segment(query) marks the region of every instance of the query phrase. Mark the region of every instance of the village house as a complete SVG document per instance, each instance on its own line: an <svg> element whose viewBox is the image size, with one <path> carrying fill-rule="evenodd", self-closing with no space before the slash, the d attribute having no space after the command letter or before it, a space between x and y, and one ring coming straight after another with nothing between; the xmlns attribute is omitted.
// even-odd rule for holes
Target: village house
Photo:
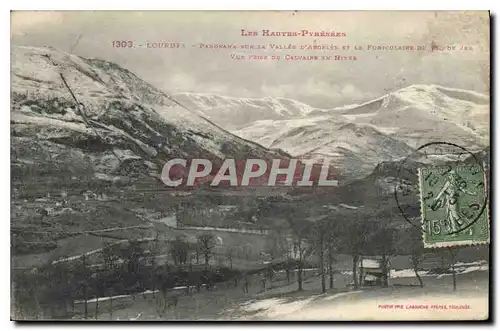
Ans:
<svg viewBox="0 0 500 331"><path fill-rule="evenodd" d="M388 265L385 269L383 266L382 259L378 257L370 256L372 257L361 257L358 263L357 268L357 274L360 280L359 284L362 286L382 286L384 283L384 279L390 280L390 268Z"/></svg>

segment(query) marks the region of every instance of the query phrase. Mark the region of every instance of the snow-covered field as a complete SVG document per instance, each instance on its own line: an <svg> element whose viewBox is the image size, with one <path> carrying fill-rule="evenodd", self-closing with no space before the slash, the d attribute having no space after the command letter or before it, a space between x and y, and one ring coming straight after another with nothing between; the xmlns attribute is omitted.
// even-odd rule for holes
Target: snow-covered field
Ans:
<svg viewBox="0 0 500 331"><path fill-rule="evenodd" d="M201 293L195 293L194 289L188 294L180 288L169 293L167 298L178 297L178 305L170 307L160 315L158 308L158 292L153 299L152 291L131 296L122 296L113 299L114 310L110 319L117 320L263 320L424 320L485 319L488 315L488 265L484 260L470 263L457 262L456 266L457 276L457 291L453 292L452 278L451 274L439 274L426 271L420 272L425 286L421 288L412 270L392 270L389 288L365 287L355 290L351 287L352 276L348 272L336 273L334 287L322 295L320 277L316 275L317 270L307 270L302 292L297 290L296 277L289 286L283 273L278 273L272 284L267 283L263 292L260 277L252 276L249 280L249 295L243 292L244 281L240 280L237 287L233 282L218 284L213 292L202 289ZM100 305L99 320L109 320L110 316L107 303ZM89 303L89 311L93 314L94 303Z"/></svg>
<svg viewBox="0 0 500 331"><path fill-rule="evenodd" d="M281 299L269 299L239 308L249 312L250 319L275 320L359 320L363 321L376 320L380 321L389 320L453 320L486 319L488 315L488 300L487 293L474 293L465 297L462 292L452 293L421 293L420 289L401 289L399 294L406 292L404 298L395 298L390 290L380 289L368 292L360 291L347 292L330 295L319 295L291 302Z"/></svg>
<svg viewBox="0 0 500 331"><path fill-rule="evenodd" d="M416 277L410 277L409 273L405 271L391 274L393 285L387 288L374 287L355 290L337 289L323 294L319 293L320 283L319 277L305 283L304 292L286 292L293 289L286 287L279 291L244 302L236 308L232 309L222 314L222 319L258 320L431 320L451 320L486 319L488 315L488 280L487 265L479 266L467 266L457 276L457 292L452 291L452 275L426 275L423 288L418 287ZM343 281L351 278L343 276ZM339 282L337 278L337 287Z"/></svg>

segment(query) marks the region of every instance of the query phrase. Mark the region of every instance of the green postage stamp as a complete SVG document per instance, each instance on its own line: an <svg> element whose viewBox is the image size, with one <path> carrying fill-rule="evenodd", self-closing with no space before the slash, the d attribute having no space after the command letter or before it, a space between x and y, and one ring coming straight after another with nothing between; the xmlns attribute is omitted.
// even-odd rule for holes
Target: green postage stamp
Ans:
<svg viewBox="0 0 500 331"><path fill-rule="evenodd" d="M444 166L424 167L419 169L420 199L424 247L442 247L481 244L489 243L490 232L489 225L488 199L484 169L478 164L462 164L452 166L448 165Z"/></svg>

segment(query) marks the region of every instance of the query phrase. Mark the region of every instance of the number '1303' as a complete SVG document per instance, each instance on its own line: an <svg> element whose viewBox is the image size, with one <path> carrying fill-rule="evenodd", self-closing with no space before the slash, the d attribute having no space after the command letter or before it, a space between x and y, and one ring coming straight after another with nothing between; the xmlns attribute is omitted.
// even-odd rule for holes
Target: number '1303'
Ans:
<svg viewBox="0 0 500 331"><path fill-rule="evenodd" d="M133 46L133 42L129 40L128 41L122 40L124 41L112 41L112 46L115 48L132 48Z"/></svg>

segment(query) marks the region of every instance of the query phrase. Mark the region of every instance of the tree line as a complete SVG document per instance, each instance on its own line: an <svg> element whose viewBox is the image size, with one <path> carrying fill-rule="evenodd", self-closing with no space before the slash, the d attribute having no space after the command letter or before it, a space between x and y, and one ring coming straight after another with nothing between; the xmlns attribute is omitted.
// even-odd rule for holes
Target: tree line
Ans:
<svg viewBox="0 0 500 331"><path fill-rule="evenodd" d="M150 289L158 301L158 307L163 313L168 306L168 290L183 285L188 293L193 288L200 291L203 285L209 291L215 283L234 279L236 287L242 274L233 268L236 247L225 247L226 266L214 268L216 240L212 234L202 234L197 237L195 242L190 242L179 236L166 244L157 236L147 243L131 240L126 244L105 246L99 254L99 264L89 256L83 255L79 260L68 263L47 264L35 272L25 272L13 275L13 300L18 311L28 318L58 317L65 318L75 313L75 300L84 301L83 318L91 318L87 306L88 299L97 299L95 316L99 310L98 298L127 294L133 295ZM409 254L409 260L421 287L425 285L419 273L428 250L424 250L420 230L415 228L402 230L408 234L404 253L396 242L402 231L388 222L368 219L360 213L353 212L348 215L328 214L310 222L294 209L285 215L288 224L276 228L269 234L266 262L260 269L246 272L244 277L248 294L248 274L259 273L272 284L276 270L285 270L288 285L292 283L292 277L296 276L297 290L303 290L304 269L313 266L318 267L322 292L335 288L335 273L338 254L349 254L352 261L352 285L356 289L362 285L362 275L358 275L358 265L363 256L379 255L383 274L387 275L391 258L397 254ZM456 286L454 266L457 249L451 249L454 290ZM109 298L107 311L112 319L113 301ZM382 286L388 286L388 277L382 277ZM168 261L159 261L164 257Z"/></svg>
<svg viewBox="0 0 500 331"><path fill-rule="evenodd" d="M390 259L395 255L404 254L409 256L410 263L420 286L425 286L419 273L427 253L433 250L423 248L422 231L416 227L402 228L396 224L392 224L388 221L373 219L357 211L353 211L343 214L333 213L325 215L314 221L308 221L297 208L290 208L286 216L289 226L283 228L281 233L288 233L284 238L280 238L279 231L275 235L282 244L274 244L276 249L275 256L295 260L297 268L297 290L303 290L303 270L308 260L312 259L316 261L319 271L322 292L326 292L327 288L334 289L335 281L335 266L337 254L346 254L350 256L352 261L352 286L357 290L362 284L362 275L358 272L361 259L365 256L377 256L382 270L381 286L387 287L390 264ZM457 249L453 249L450 254L454 286L456 290L456 279L453 267ZM401 235L404 235L405 245L401 246ZM280 246L286 246L285 250L280 252ZM443 254L442 250L438 250L439 254Z"/></svg>
<svg viewBox="0 0 500 331"><path fill-rule="evenodd" d="M112 297L118 295L132 295L151 290L153 297L159 293L165 300L168 290L175 287L184 286L187 292L194 287L199 292L203 284L208 290L214 284L234 277L237 271L226 267L212 267L211 262L214 256L215 240L214 235L204 234L197 237L196 243L190 243L180 237L176 238L164 245L158 236L147 244L134 240L117 245L110 244L104 247L97 256L82 255L79 259L63 263L54 263L50 261L40 268L20 271L13 274L12 298L16 314L26 318L67 318L75 314L75 301L83 301L84 309L83 318L91 318L88 309L88 301L93 298L95 303L95 318L99 313L99 298L108 297L107 309L112 317ZM166 249L166 262L158 261ZM191 258L195 254L196 259Z"/></svg>

